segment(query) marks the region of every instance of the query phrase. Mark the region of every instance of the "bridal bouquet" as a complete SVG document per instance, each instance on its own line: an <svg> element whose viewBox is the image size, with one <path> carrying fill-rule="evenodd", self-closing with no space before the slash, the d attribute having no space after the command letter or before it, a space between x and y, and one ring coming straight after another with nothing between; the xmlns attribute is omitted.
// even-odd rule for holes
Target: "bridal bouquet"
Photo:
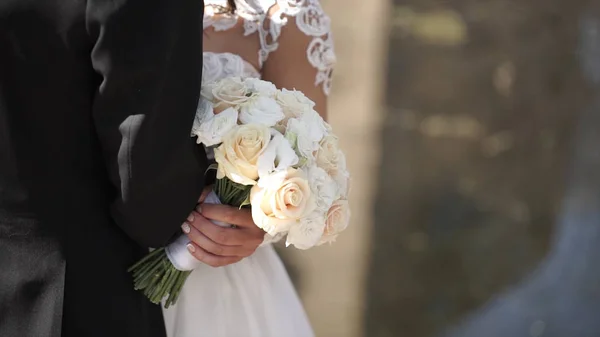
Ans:
<svg viewBox="0 0 600 337"><path fill-rule="evenodd" d="M273 242L286 236L286 244L305 249L333 241L349 224L350 212L347 198L349 177L344 154L338 147L338 140L331 128L314 109L315 104L300 92L276 88L272 83L252 78L231 77L203 87L201 99L192 132L198 143L213 149L216 163L213 168L217 170L217 179L213 190L205 202L220 203L240 207L250 206L255 224L266 232L266 239ZM152 302L157 303L166 298L165 307L175 303L186 278L199 263L184 247L189 242L185 235L166 247L155 250L131 268L134 278L136 289L143 291Z"/></svg>

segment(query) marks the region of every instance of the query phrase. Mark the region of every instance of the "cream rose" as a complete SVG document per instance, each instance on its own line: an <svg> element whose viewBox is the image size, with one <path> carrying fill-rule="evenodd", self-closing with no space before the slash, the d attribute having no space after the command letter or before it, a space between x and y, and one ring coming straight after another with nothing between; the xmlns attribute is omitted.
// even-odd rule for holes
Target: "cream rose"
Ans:
<svg viewBox="0 0 600 337"><path fill-rule="evenodd" d="M287 171L276 173L269 177L262 178L258 185L254 186L251 191L250 201L252 208L252 214L255 224L269 234L273 236L282 232L288 231L293 224L298 222L312 212L315 208L315 201L309 183L305 174L302 170L290 168Z"/></svg>
<svg viewBox="0 0 600 337"><path fill-rule="evenodd" d="M218 164L217 178L220 179L226 177L237 183L245 185L255 185L258 178L258 159L268 146L271 138L270 129L264 125L250 124L235 127L232 131L223 137L223 143L214 151L216 160Z"/></svg>
<svg viewBox="0 0 600 337"><path fill-rule="evenodd" d="M325 221L325 226L322 237L319 244L334 242L338 235L348 227L350 219L351 214L349 204L347 200L338 200L333 203L331 207L327 213Z"/></svg>
<svg viewBox="0 0 600 337"><path fill-rule="evenodd" d="M322 168L332 176L336 175L338 171L342 170L346 170L346 164L345 157L342 151L340 150L338 138L331 134L324 137L320 143L315 155L317 165Z"/></svg>
<svg viewBox="0 0 600 337"><path fill-rule="evenodd" d="M350 190L350 176L349 172L345 169L338 169L337 171L333 172L332 178L336 183L337 184L339 193L342 198L348 198L348 197Z"/></svg>
<svg viewBox="0 0 600 337"><path fill-rule="evenodd" d="M217 82L213 85L211 90L213 103L215 104L215 113L218 113L230 107L236 107L248 101L252 97L244 83L239 77L229 77Z"/></svg>

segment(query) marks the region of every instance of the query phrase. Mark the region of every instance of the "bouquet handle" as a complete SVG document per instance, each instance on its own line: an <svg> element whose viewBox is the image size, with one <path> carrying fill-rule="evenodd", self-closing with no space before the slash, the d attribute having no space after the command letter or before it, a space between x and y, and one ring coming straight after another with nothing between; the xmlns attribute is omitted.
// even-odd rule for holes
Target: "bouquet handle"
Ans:
<svg viewBox="0 0 600 337"><path fill-rule="evenodd" d="M165 309L177 302L182 288L187 278L195 268L202 264L186 249L190 241L187 235L182 235L166 247L160 248L153 251L127 270L132 273L134 284L134 289L142 291L147 298L153 303L158 304L163 300ZM212 191L204 202L205 203L219 204L220 200ZM228 227L230 225L223 223L216 223L220 226Z"/></svg>
<svg viewBox="0 0 600 337"><path fill-rule="evenodd" d="M165 248L165 252L169 260L178 271L192 271L203 263L199 261L188 251L187 246L190 241L187 235L182 235ZM211 191L204 201L207 204L221 204L221 201L214 191ZM222 227L232 227L229 224L212 220L213 223Z"/></svg>

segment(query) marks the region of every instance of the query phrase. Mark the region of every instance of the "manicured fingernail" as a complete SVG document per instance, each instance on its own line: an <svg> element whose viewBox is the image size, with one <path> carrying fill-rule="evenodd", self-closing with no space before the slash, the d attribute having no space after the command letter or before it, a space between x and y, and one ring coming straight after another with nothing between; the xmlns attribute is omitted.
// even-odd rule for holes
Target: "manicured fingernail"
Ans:
<svg viewBox="0 0 600 337"><path fill-rule="evenodd" d="M191 231L190 225L187 223L183 223L181 227L183 232L187 234L189 234Z"/></svg>
<svg viewBox="0 0 600 337"><path fill-rule="evenodd" d="M188 222L193 222L195 218L193 214L190 214L187 218Z"/></svg>
<svg viewBox="0 0 600 337"><path fill-rule="evenodd" d="M201 214L202 213L202 209L201 205L197 205L196 210L197 212Z"/></svg>
<svg viewBox="0 0 600 337"><path fill-rule="evenodd" d="M189 252L194 253L196 249L193 244L189 243L188 245L187 243L187 248Z"/></svg>

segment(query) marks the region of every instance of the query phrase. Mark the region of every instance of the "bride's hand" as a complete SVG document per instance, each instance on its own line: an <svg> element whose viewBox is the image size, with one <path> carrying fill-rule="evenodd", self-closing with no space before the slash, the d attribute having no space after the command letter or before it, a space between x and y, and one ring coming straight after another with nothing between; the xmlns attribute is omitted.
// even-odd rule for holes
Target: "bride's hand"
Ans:
<svg viewBox="0 0 600 337"><path fill-rule="evenodd" d="M187 249L199 260L208 265L215 267L224 266L235 263L253 254L258 247L263 241L265 232L254 224L250 210L225 205L205 204L201 203L184 224L182 228L191 241ZM236 228L225 228L214 224L210 220L224 222L236 226ZM201 198L201 202L205 199Z"/></svg>

